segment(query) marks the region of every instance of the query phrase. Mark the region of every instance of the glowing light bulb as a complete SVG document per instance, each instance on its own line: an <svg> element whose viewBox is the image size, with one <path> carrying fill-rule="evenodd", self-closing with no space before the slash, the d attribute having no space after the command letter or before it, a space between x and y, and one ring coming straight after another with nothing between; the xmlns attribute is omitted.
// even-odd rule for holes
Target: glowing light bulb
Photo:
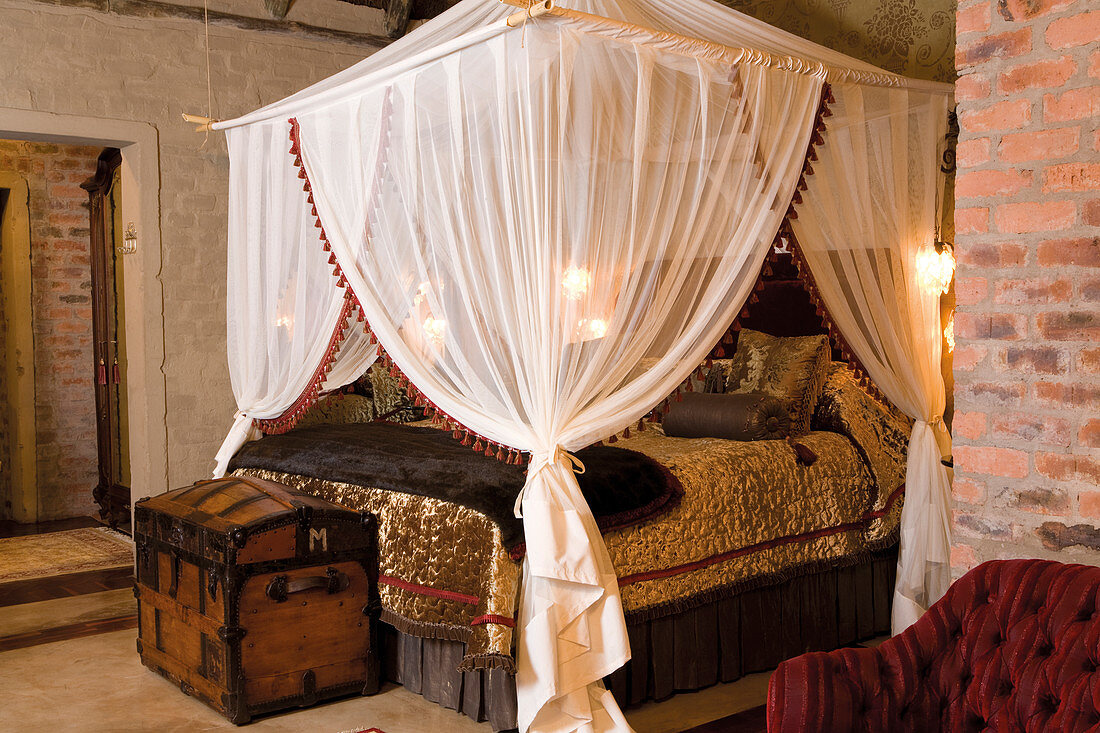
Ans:
<svg viewBox="0 0 1100 733"><path fill-rule="evenodd" d="M422 326L423 330L428 339L438 348L442 346L446 330L446 320L429 317L424 320Z"/></svg>
<svg viewBox="0 0 1100 733"><path fill-rule="evenodd" d="M608 329L608 325L606 321L602 319L593 319L587 322L587 334L590 338L597 339L603 338L606 334Z"/></svg>
<svg viewBox="0 0 1100 733"><path fill-rule="evenodd" d="M587 269L575 266L571 266L564 271L562 281L562 286L563 292L568 299L573 300L580 300L587 292L591 283L592 276Z"/></svg>
<svg viewBox="0 0 1100 733"><path fill-rule="evenodd" d="M955 347L954 328L954 312L952 311L943 330L943 335L947 345L948 353L953 352Z"/></svg>
<svg viewBox="0 0 1100 733"><path fill-rule="evenodd" d="M956 261L948 245L944 245L924 247L917 253L916 264L919 281L923 286L935 291L945 294L949 291L951 282L954 276Z"/></svg>
<svg viewBox="0 0 1100 733"><path fill-rule="evenodd" d="M293 318L290 316L282 316L277 318L274 323L276 327L285 328L289 330L293 327Z"/></svg>

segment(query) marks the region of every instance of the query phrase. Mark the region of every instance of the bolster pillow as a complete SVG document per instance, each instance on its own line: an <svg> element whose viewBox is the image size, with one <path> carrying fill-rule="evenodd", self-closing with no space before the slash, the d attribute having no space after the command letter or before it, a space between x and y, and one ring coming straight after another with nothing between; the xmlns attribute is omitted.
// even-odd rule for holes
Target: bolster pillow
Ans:
<svg viewBox="0 0 1100 733"><path fill-rule="evenodd" d="M783 439L790 433L791 421L789 405L779 398L757 393L730 393L722 394L700 393L685 393L681 401L672 402L670 410L663 420L664 433L669 436L691 438L709 437L739 440Z"/></svg>

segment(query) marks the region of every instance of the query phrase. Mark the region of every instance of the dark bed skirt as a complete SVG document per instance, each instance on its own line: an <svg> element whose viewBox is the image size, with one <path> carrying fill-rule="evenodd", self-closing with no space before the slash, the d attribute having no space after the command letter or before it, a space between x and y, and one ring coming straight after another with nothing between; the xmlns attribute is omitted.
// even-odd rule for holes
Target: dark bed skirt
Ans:
<svg viewBox="0 0 1100 733"><path fill-rule="evenodd" d="M784 660L808 651L829 650L888 633L897 557L896 546L847 567L831 568L745 591L667 616L629 623L632 661L607 679L608 686L623 707L649 700L661 700L679 692L698 690L720 682L731 682L751 673L772 669ZM383 623L385 673L387 678L430 700L480 721L489 721L496 731L512 729L516 724L515 677L501 669L458 671L465 650L462 642L408 636Z"/></svg>

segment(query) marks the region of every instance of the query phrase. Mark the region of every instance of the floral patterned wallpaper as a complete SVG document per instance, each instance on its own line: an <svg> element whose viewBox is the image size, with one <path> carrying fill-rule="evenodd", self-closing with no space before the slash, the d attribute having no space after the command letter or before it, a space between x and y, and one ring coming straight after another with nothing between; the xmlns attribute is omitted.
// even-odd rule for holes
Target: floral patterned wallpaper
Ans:
<svg viewBox="0 0 1100 733"><path fill-rule="evenodd" d="M954 82L955 0L720 0L723 4L802 37L894 72L913 77L949 82Z"/></svg>

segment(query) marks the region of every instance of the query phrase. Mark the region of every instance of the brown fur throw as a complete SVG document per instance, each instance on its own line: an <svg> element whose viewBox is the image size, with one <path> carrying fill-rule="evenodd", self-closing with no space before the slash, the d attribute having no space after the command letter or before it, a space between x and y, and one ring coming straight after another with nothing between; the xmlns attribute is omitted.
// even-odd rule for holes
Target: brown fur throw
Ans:
<svg viewBox="0 0 1100 733"><path fill-rule="evenodd" d="M246 444L232 460L228 469L257 468L447 500L483 513L501 527L503 544L515 555L523 541L522 521L513 516L514 499L525 483L526 467L507 464L469 449L441 430L382 422L309 426ZM630 526L676 507L684 491L670 471L652 459L636 451L597 445L576 453L587 469L576 477L602 531Z"/></svg>

